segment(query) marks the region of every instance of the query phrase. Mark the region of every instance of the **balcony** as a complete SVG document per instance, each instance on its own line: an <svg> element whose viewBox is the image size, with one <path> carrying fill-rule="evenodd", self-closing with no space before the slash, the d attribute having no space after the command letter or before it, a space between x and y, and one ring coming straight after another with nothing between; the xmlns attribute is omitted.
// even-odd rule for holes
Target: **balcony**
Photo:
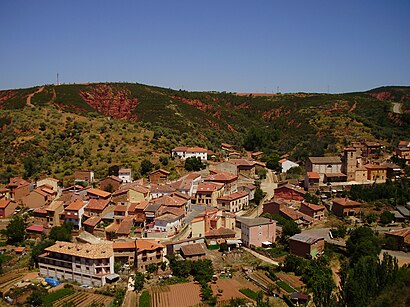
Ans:
<svg viewBox="0 0 410 307"><path fill-rule="evenodd" d="M66 261L59 259L49 257L45 256L40 256L39 259L39 263L59 267L67 268L72 269L72 262Z"/></svg>

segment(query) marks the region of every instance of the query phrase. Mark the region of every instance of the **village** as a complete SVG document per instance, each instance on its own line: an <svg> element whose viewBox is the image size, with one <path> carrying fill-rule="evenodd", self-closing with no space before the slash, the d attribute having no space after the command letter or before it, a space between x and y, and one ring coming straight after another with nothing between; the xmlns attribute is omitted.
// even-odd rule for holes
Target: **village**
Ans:
<svg viewBox="0 0 410 307"><path fill-rule="evenodd" d="M0 291L4 304L23 304L40 288L46 288L47 296L54 294L48 301L54 306L140 306L191 306L212 301L221 307L236 299L251 305L288 306L316 304L315 294L308 290L307 282L289 268L290 259L318 259L325 254L345 249L348 231L365 226L375 230L387 241L382 250L397 258L400 266L410 263L410 202L397 204L394 208L381 205L377 208L366 204L365 199L350 197L357 187L375 186L379 184L393 184L409 176L406 170L410 164L410 141L401 141L391 153L380 143L363 140L350 143L339 156L309 157L307 161L292 162L285 156L281 157L275 170L267 168L262 152L241 152L229 144L222 144L218 156L207 149L198 147L175 147L168 157L185 167L184 176L172 180L166 167L151 170L145 177L135 179L131 167L120 168L106 178L96 178L93 170L76 170L70 186L54 178L46 178L35 181L14 177L0 191L0 227L3 231L1 250L3 255L0 279ZM188 260L210 266L211 274L204 283L191 273L184 274L174 268ZM23 240L13 242L11 223L24 222ZM336 277L341 264L333 264L331 273ZM296 168L300 176L294 176Z"/></svg>

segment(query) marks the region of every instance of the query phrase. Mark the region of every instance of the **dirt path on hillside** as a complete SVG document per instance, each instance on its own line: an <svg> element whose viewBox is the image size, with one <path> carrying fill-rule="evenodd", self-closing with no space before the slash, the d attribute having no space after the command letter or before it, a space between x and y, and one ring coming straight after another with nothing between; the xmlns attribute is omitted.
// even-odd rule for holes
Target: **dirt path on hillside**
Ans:
<svg viewBox="0 0 410 307"><path fill-rule="evenodd" d="M31 103L31 99L34 95L43 91L44 90L44 86L42 87L41 87L35 92L28 95L26 100L26 104L32 108L36 107L32 104Z"/></svg>

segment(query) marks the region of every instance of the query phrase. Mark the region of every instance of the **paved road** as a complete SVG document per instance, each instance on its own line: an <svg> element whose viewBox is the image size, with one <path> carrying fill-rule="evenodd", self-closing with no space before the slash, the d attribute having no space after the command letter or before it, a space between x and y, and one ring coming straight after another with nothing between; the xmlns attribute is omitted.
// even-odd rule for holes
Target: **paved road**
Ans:
<svg viewBox="0 0 410 307"><path fill-rule="evenodd" d="M126 291L125 297L123 301L122 307L136 307L137 305L137 294L133 291Z"/></svg>
<svg viewBox="0 0 410 307"><path fill-rule="evenodd" d="M280 265L280 263L269 258L254 251L248 248L244 247L242 247L244 250L250 253L261 260L270 264L272 264L278 266Z"/></svg>
<svg viewBox="0 0 410 307"><path fill-rule="evenodd" d="M401 109L402 107L402 103L392 103L393 107L393 113L400 114L402 113Z"/></svg>

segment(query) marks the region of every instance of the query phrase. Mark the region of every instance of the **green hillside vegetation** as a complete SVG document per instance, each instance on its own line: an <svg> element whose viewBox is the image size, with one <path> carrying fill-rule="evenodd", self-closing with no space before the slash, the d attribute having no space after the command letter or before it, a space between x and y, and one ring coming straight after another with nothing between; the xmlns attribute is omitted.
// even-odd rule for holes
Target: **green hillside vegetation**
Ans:
<svg viewBox="0 0 410 307"><path fill-rule="evenodd" d="M26 176L37 176L44 170L50 175L59 177L68 176L77 168L93 168L101 175L108 166L119 164L138 169L138 163L147 158L156 163L160 155L168 155L172 148L179 145L206 147L222 155L219 151L221 142L234 144L238 150L264 151L268 155L289 153L292 160L303 161L308 157L339 153L350 141L358 139L378 140L389 148L395 147L400 139L410 139L410 87L385 87L362 93L334 94L281 94L270 96L240 96L233 93L198 92L180 91L133 83L91 83L93 84L47 85L31 99L34 109L26 105L27 96L42 88L38 87L27 89L0 91L1 163L3 178L11 172L19 174L26 170ZM392 114L392 101L403 102L403 114ZM167 168L176 168L173 161Z"/></svg>

